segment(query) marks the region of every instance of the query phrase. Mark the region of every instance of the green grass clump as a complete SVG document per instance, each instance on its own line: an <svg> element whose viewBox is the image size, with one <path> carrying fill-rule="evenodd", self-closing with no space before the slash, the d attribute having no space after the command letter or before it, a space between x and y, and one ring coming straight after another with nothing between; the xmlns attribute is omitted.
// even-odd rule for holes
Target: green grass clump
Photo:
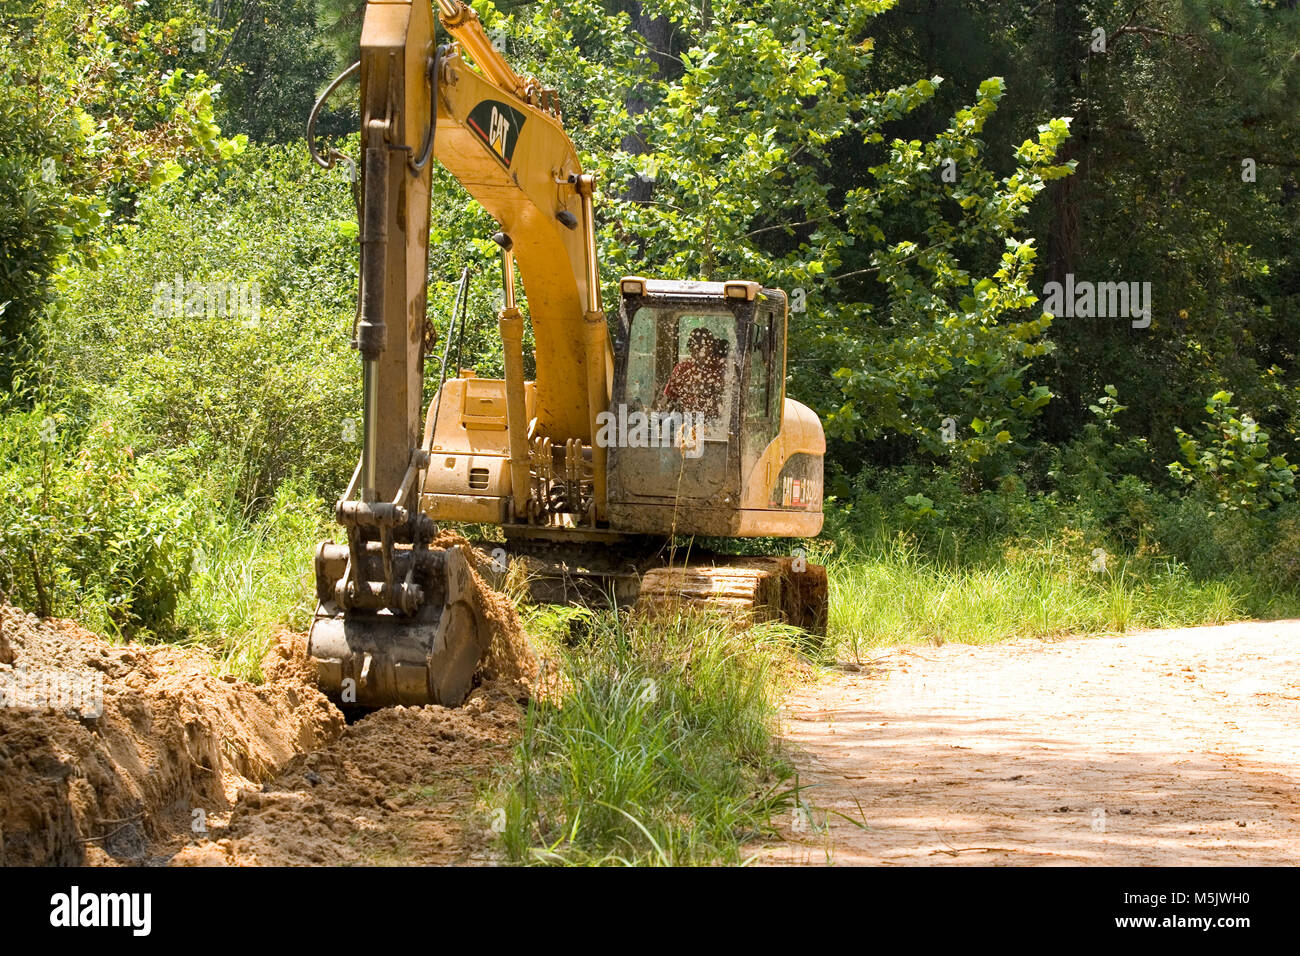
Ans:
<svg viewBox="0 0 1300 956"><path fill-rule="evenodd" d="M261 679L260 664L270 645L272 633L280 625L305 631L315 610L313 557L316 544L335 533L327 524L322 506L309 491L292 483L285 483L266 512L252 521L242 518L212 522L205 530L195 557L190 587L182 599L177 614L179 624L191 635L191 641L212 651L219 659L221 672L256 681Z"/></svg>
<svg viewBox="0 0 1300 956"><path fill-rule="evenodd" d="M853 547L835 556L830 563L830 641L839 656L857 659L878 646L900 643L953 641L969 643L1220 623L1271 609L1277 614L1295 611L1270 601L1248 577L1227 576L1211 580L1196 580L1177 562L1133 555L1101 558L1073 542L1053 540L1025 549L1009 547L996 559L966 563L925 556L906 535L897 535L864 547Z"/></svg>
<svg viewBox="0 0 1300 956"><path fill-rule="evenodd" d="M740 628L718 616L681 613L669 619L645 619L612 612L592 613L586 635L573 646L558 644L548 661L543 694L529 706L516 756L498 795L505 812L504 847L512 861L556 864L677 865L743 862L742 847L755 837L772 832L771 817L791 806L790 770L777 753L772 737L780 692L792 672L796 635L780 624Z"/></svg>

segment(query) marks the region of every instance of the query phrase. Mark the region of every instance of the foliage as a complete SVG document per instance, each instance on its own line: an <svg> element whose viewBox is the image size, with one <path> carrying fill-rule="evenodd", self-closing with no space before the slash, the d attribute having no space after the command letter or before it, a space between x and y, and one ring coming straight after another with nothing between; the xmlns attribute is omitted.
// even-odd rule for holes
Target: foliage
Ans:
<svg viewBox="0 0 1300 956"><path fill-rule="evenodd" d="M720 617L691 615L683 611L662 621L637 620L609 611L591 616L589 638L570 648L560 648L548 663L551 676L546 696L530 705L509 788L501 794L506 824L503 836L510 857L521 862L672 865L741 862L744 844L770 829L772 816L790 806L792 791L784 784L789 773L774 751L770 735L775 712L774 696L792 661L790 635L777 625L739 630Z"/></svg>
<svg viewBox="0 0 1300 956"><path fill-rule="evenodd" d="M947 571L992 567L1053 541L1087 565L1098 548L1145 587L1159 560L1173 582L1216 580L1232 591L1231 607L1265 607L1235 572L1266 586L1295 587L1293 459L1300 418L1294 347L1300 288L1290 254L1297 228L1295 8L1204 0L951 3L935 18L924 0L689 5L673 0L491 5L475 6L516 67L560 88L567 126L603 185L598 212L605 281L627 272L678 277L754 277L792 293L789 395L813 406L828 426L828 535L813 548L846 550L902 531L920 556ZM296 605L301 543L318 534L304 496L330 501L345 484L356 457L357 375L346 341L355 308L357 232L353 191L342 169L312 169L300 142L245 148L244 139L293 140L316 92L355 55L359 5L351 0L294 0L291 4L35 0L0 12L0 308L9 478L18 490L9 541L28 543L37 522L55 539L32 559L15 550L6 585L35 606L100 606L108 629L206 632L243 670L283 604ZM443 337L425 375L432 390L462 269L473 275L460 365L499 374L495 225L444 170L436 170L428 310ZM116 454L90 442L105 421L132 456L120 479L149 503L140 522L93 514L54 530L35 493L39 451L60 488L77 487L68 462ZM1150 328L1042 315L1038 284L1070 272L1082 278L1152 280L1155 306ZM229 284L258 291L258 316L156 308L161 288L184 287ZM155 567L185 563L183 541L202 540L215 570L176 579L177 595L149 595ZM111 526L129 537L120 564L87 565L87 542ZM355 154L352 85L322 128ZM176 555L150 555L151 534L181 522ZM1198 432L1185 413L1213 393L1209 422ZM58 442L30 444L45 416L56 418ZM1105 53L1090 49L1094 26L1108 31Z"/></svg>
<svg viewBox="0 0 1300 956"><path fill-rule="evenodd" d="M213 98L218 89L194 58L190 37L203 20L194 0L164 0L155 4L92 0L32 0L0 10L0 229L5 251L0 277L0 345L6 358L0 371L0 386L6 385L21 342L31 338L51 290L49 284L61 256L74 252L91 267L97 262L98 238L112 218L129 212L140 191L177 178L190 165L229 160L243 147L243 137L224 138L214 121Z"/></svg>
<svg viewBox="0 0 1300 956"><path fill-rule="evenodd" d="M1177 456L1173 428L1181 413L1220 389L1232 391L1291 454L1297 433L1297 381L1293 345L1300 330L1300 277L1292 254L1300 218L1295 158L1300 121L1300 63L1295 56L1300 9L1293 3L1240 3L1233 0L1082 0L1061 4L961 4L977 18L977 30L992 38L1021 89L1015 109L1030 116L1042 108L1075 117L1066 156L1077 161L1076 175L1056 185L1033 217L1035 233L1043 238L1045 278L1152 282L1151 326L1138 329L1115 319L1058 319L1051 333L1057 348L1034 368L1064 400L1046 410L1038 433L1053 445L1071 438L1087 419L1086 399L1107 382L1115 384L1131 406L1124 425L1125 435L1146 437L1162 462Z"/></svg>
<svg viewBox="0 0 1300 956"><path fill-rule="evenodd" d="M135 431L140 449L171 452L179 484L196 483L235 514L258 507L286 479L312 472L321 496L336 496L346 484L359 452L360 399L355 360L347 345L355 306L356 230L347 180L315 171L300 147L258 147L235 169L196 171L141 200L136 221L113 232L114 250L97 271L78 270L66 276L66 302L49 323L43 377L80 415L93 417L105 408ZM216 300L206 290L225 290Z"/></svg>
<svg viewBox="0 0 1300 956"><path fill-rule="evenodd" d="M175 611L178 627L217 655L223 673L231 673L243 679L261 679L261 665L277 627L286 626L301 632L308 628L315 609L314 546L332 534L327 510L307 480L288 479L277 488L273 499L256 518L248 522L217 512L206 513L199 524L189 586Z"/></svg>
<svg viewBox="0 0 1300 956"><path fill-rule="evenodd" d="M1050 390L1027 377L1028 364L1051 347L1041 339L1049 324L1029 287L1037 248L1017 230L1030 202L1046 183L1069 172L1053 158L1069 132L1066 120L1052 120L1015 148L1012 173L998 178L987 167L981 133L1005 89L997 76L978 84L973 103L956 111L945 128L927 139L900 139L889 131L932 98L943 81L937 76L882 89L868 84L873 57L872 21L893 2L799 4L776 0L762 4L714 3L703 25L696 11L670 2L641 2L641 15L665 17L680 40L671 73L638 54L627 16L588 5L559 10L540 8L514 24L536 50L538 71L560 75L589 95L583 108L602 141L581 143L607 180L602 251L608 276L633 273L678 278L750 277L793 292L793 388L825 415L830 431L844 442L870 442L886 436L997 477L1023 452L1029 423L1050 400ZM628 103L650 103L655 123L642 125ZM649 200L623 183L653 183ZM951 416L958 436L946 442L941 432Z"/></svg>
<svg viewBox="0 0 1300 956"><path fill-rule="evenodd" d="M80 430L67 427L65 416L39 405L30 411L10 410L0 420L0 583L10 600L40 613L76 617L83 625L105 633L132 636L171 633L177 602L189 583L191 553L195 536L193 510L183 497L170 494L169 477L161 463L137 454L111 419Z"/></svg>
<svg viewBox="0 0 1300 956"><path fill-rule="evenodd" d="M1172 475L1210 499L1219 510L1259 511L1293 496L1297 466L1289 464L1284 456L1269 454L1269 434L1260 428L1251 415L1241 414L1232 403L1232 392L1220 391L1210 398L1205 407L1211 418L1204 423L1205 433L1204 441L1198 441L1180 428L1175 429L1184 461L1172 463L1169 468Z"/></svg>

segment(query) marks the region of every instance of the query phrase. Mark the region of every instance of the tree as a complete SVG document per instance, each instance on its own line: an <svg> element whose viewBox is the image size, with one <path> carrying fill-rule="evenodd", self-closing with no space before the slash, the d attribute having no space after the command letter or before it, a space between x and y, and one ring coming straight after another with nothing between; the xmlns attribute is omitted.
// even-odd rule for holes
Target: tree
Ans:
<svg viewBox="0 0 1300 956"><path fill-rule="evenodd" d="M578 142L606 181L602 244L607 276L634 273L680 278L752 277L791 291L795 309L791 337L793 391L819 408L849 461L877 442L954 458L991 477L1009 468L1050 392L1026 376L1028 363L1048 349L1040 338L1048 326L1029 287L1037 250L1016 231L1034 195L1070 170L1053 159L1068 130L1061 119L1045 124L1007 158L1008 175L991 172L980 136L1005 88L997 77L980 83L974 98L927 140L895 138L891 131L934 97L943 80L936 76L881 90L868 84L873 58L872 21L895 5L891 1L714 3L705 18L698 8L669 0L641 0L636 16L666 19L676 37L678 70L671 74L643 55L644 40L627 12L592 4L538 9L516 23L535 67L586 107ZM620 185L638 176L655 182L653 197L626 193Z"/></svg>
<svg viewBox="0 0 1300 956"><path fill-rule="evenodd" d="M1153 283L1152 322L1142 329L1114 319L1060 320L1051 332L1057 347L1037 368L1062 396L1042 422L1041 437L1055 444L1077 435L1087 417L1087 398L1112 382L1129 402L1124 431L1151 438L1164 462L1176 454L1174 426L1207 395L1226 388L1294 447L1298 413L1294 342L1300 334L1300 274L1290 253L1300 223L1295 156L1300 135L1300 62L1295 57L1300 15L1294 3L1242 3L1213 0L1056 0L1049 4L990 5L987 22L1013 46L1021 83L1038 91L1051 111L1075 117L1066 155L1077 159L1076 175L1053 185L1052 203L1039 211L1034 230L1046 236L1047 279L1140 280Z"/></svg>
<svg viewBox="0 0 1300 956"><path fill-rule="evenodd" d="M62 258L73 254L92 264L105 250L106 226L113 217L128 214L141 190L180 176L186 163L227 160L242 148L242 140L223 137L214 120L214 96L218 89L196 61L197 32L206 22L197 5L186 0L166 0L153 6L95 0L87 5L69 0L33 0L0 11L0 206L0 238L0 386L11 387L15 363L33 342L39 318L52 293L51 279Z"/></svg>
<svg viewBox="0 0 1300 956"><path fill-rule="evenodd" d="M225 89L222 104L222 126L260 142L285 142L301 139L312 104L326 83L345 66L355 61L360 9L356 3L347 4L348 15L341 15L332 3L323 21L317 0L218 0L219 24L230 36L220 49L217 64ZM321 117L321 133L339 132L356 126L356 110L349 105ZM356 37L351 28L355 19Z"/></svg>

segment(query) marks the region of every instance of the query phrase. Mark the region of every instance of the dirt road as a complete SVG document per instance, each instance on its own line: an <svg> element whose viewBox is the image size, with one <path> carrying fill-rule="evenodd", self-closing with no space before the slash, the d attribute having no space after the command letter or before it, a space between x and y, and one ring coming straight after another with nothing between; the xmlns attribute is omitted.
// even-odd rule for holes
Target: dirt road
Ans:
<svg viewBox="0 0 1300 956"><path fill-rule="evenodd" d="M762 849L759 860L769 864L986 865L1086 864L1101 865L1296 864L1300 852L1300 621L1285 621L1139 633L1118 637L894 649L857 673L839 673L795 692L783 709L783 735L800 770L806 808L796 810L783 829L787 842Z"/></svg>

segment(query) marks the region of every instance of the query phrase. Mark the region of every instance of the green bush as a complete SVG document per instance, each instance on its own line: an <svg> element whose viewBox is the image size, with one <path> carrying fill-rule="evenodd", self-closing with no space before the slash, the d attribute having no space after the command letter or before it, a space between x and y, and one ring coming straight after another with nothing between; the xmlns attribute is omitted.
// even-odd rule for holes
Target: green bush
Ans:
<svg viewBox="0 0 1300 956"><path fill-rule="evenodd" d="M1292 502L1280 507L1270 525L1270 539L1266 548L1261 550L1253 565L1253 569L1268 586L1281 590L1294 592L1300 589L1300 507Z"/></svg>
<svg viewBox="0 0 1300 956"><path fill-rule="evenodd" d="M1293 496L1297 466L1289 464L1284 456L1270 454L1269 436L1252 417L1231 404L1234 395L1230 392L1220 391L1209 399L1204 409L1211 416L1203 425L1203 438L1199 441L1178 427L1175 431L1184 461L1169 464L1170 473L1205 499L1217 510L1255 512L1269 508Z"/></svg>
<svg viewBox="0 0 1300 956"><path fill-rule="evenodd" d="M151 192L139 205L136 225L120 228L114 253L97 269L71 268L62 276L67 300L49 323L45 361L50 387L78 418L112 417L133 433L142 451L168 453L178 485L203 487L207 495L238 510L259 510L284 480L311 472L323 497L334 497L344 489L359 453L360 389L358 363L347 343L355 310L356 252L354 210L345 178L313 169L300 146L251 149L236 167L197 172Z"/></svg>
<svg viewBox="0 0 1300 956"><path fill-rule="evenodd" d="M172 633L178 600L188 585L195 531L193 510L184 498L170 493L168 478L149 457L138 457L112 421L102 421L76 435L43 407L30 411L12 411L0 420L0 583L13 602L44 615L57 614L75 618L91 629L127 637Z"/></svg>
<svg viewBox="0 0 1300 956"><path fill-rule="evenodd" d="M962 468L910 465L892 469L866 468L852 480L839 481L840 496L827 507L826 534L845 547L888 539L901 529L909 535L924 555L947 562L976 562L996 559L1005 541L1045 534L1060 526L1062 519L1054 498L1030 491L1023 479L1008 475L993 489L981 488Z"/></svg>

